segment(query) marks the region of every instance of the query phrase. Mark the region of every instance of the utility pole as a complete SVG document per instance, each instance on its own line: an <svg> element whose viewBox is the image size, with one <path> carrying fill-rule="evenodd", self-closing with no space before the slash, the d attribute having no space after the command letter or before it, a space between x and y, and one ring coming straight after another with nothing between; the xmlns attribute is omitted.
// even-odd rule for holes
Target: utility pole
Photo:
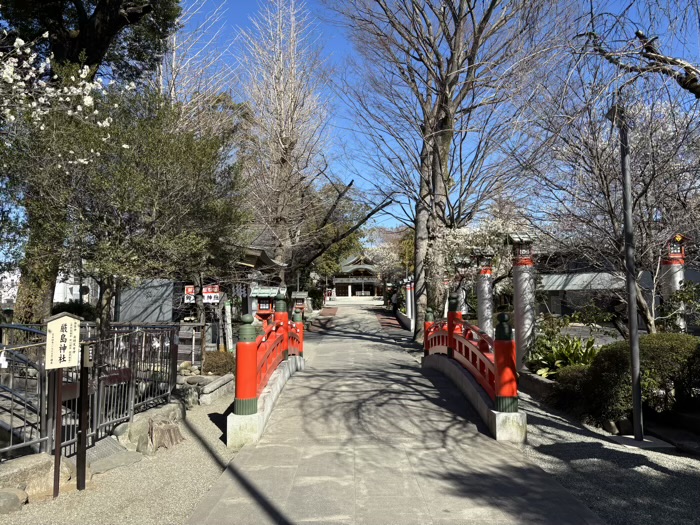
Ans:
<svg viewBox="0 0 700 525"><path fill-rule="evenodd" d="M633 409L633 427L635 440L643 441L642 397L640 375L639 340L637 306L637 281L634 246L634 232L632 218L632 201L631 178L629 170L629 125L623 107L614 103L606 116L619 129L621 157L621 170L623 181L623 210L624 216L623 229L626 275L626 284L628 300L628 323L630 342Z"/></svg>

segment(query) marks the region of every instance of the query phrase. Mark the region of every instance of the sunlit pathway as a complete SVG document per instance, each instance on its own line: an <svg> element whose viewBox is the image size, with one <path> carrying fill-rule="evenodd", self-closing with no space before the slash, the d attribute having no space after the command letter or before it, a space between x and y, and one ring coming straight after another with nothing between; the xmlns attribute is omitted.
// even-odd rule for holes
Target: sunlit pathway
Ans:
<svg viewBox="0 0 700 525"><path fill-rule="evenodd" d="M466 402L438 372L422 371L415 359L385 338L370 304L341 305L331 327L323 334L309 334L305 350L308 368L288 381L259 444L243 448L189 519L192 524L316 523L321 524L500 524L523 523L581 524L598 522L596 516L542 470L523 460L520 453L491 439Z"/></svg>

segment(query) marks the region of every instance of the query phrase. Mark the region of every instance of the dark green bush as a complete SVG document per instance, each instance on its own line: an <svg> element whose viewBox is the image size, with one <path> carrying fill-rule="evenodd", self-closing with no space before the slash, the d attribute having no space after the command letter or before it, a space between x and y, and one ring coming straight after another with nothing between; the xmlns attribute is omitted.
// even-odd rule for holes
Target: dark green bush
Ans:
<svg viewBox="0 0 700 525"><path fill-rule="evenodd" d="M688 360L688 362L683 374L676 387L677 402L680 409L700 410L700 345Z"/></svg>
<svg viewBox="0 0 700 525"><path fill-rule="evenodd" d="M642 393L644 405L655 411L671 410L676 402L676 385L686 384L692 381L688 367L689 360L696 354L700 340L695 337L683 334L659 333L640 337L640 353ZM602 347L592 363L589 372L589 378L585 388L587 412L596 422L601 423L607 420L617 420L628 415L632 409L629 343L624 340Z"/></svg>
<svg viewBox="0 0 700 525"><path fill-rule="evenodd" d="M81 317L86 321L95 321L97 316L96 308L87 302L80 303L80 301L75 300L71 300L68 302L54 304L52 308L52 315L65 312Z"/></svg>
<svg viewBox="0 0 700 525"><path fill-rule="evenodd" d="M324 292L320 289L315 289L313 288L308 291L312 304L313 309L316 310L323 308Z"/></svg>
<svg viewBox="0 0 700 525"><path fill-rule="evenodd" d="M566 410L578 416L583 416L586 411L586 390L589 379L589 373L590 365L580 364L575 364L559 369L554 387L554 404L558 407Z"/></svg>
<svg viewBox="0 0 700 525"><path fill-rule="evenodd" d="M222 376L228 373L233 373L235 370L235 358L233 353L213 351L214 352L205 352L203 363L202 371L205 375L210 372L215 375L220 375Z"/></svg>

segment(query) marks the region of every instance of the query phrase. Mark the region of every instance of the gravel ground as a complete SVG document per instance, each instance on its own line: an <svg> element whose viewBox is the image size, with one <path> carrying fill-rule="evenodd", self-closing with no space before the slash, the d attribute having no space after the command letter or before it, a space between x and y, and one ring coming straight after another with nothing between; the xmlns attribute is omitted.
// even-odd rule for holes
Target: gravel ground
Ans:
<svg viewBox="0 0 700 525"><path fill-rule="evenodd" d="M234 455L221 440L222 432L216 424L225 425L224 413L232 401L228 395L209 406L198 406L187 412L187 420L180 425L185 441L170 450L160 449L156 454L128 467L117 468L95 477L82 492L75 491L62 493L58 499L25 505L22 510L2 517L2 525L51 525L66 524L77 525L182 524L186 522L199 500L220 476L224 467Z"/></svg>
<svg viewBox="0 0 700 525"><path fill-rule="evenodd" d="M612 442L602 430L582 425L563 414L541 405L522 393L521 407L526 411L528 419L528 444L521 447L527 457L547 472L555 476L560 483L574 494L609 525L677 524L681 523L700 524L700 458L683 454L671 449L646 450L626 447Z"/></svg>

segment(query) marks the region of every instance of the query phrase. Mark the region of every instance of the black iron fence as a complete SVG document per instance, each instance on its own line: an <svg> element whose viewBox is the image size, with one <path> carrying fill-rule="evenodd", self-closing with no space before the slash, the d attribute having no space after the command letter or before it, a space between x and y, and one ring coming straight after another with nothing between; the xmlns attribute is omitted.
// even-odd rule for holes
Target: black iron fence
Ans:
<svg viewBox="0 0 700 525"><path fill-rule="evenodd" d="M84 351L92 351L93 365L88 372L88 446L110 434L116 425L129 420L138 412L168 401L175 386L178 354L178 341L179 325L119 325L113 327L109 337L98 341L94 335L94 326L87 323L81 325L81 338ZM54 397L57 374L47 374L44 368L45 335L41 328L13 325L0 325L3 332L3 342L0 346L0 460L35 452L53 450L57 411ZM78 433L78 407L80 367L61 368L62 386L61 419L62 435L61 444L64 455L69 456L76 452ZM23 332L22 336L7 334L12 331Z"/></svg>

